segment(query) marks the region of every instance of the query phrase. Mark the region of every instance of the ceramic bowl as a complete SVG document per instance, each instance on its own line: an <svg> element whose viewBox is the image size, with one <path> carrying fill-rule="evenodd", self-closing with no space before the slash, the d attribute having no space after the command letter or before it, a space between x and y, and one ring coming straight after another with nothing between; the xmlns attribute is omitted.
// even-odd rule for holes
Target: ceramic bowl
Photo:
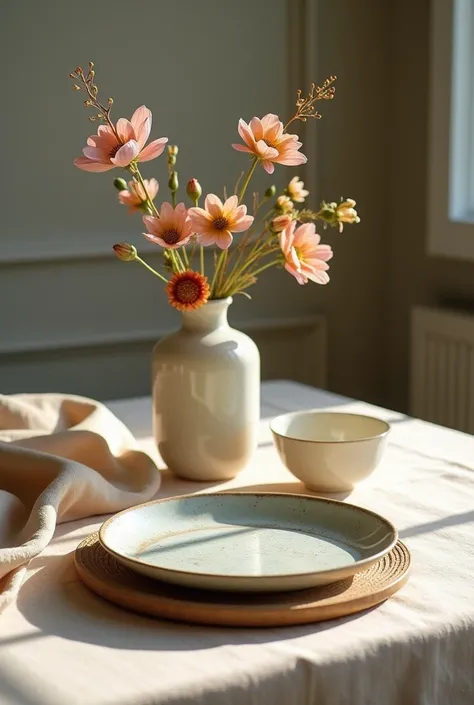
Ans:
<svg viewBox="0 0 474 705"><path fill-rule="evenodd" d="M357 414L338 412L302 411L282 415L275 418L270 425L276 447L282 461L291 473L304 483L310 490L330 492L339 492L352 490L356 484L368 477L376 468L386 447L390 428L389 424L377 418Z"/></svg>

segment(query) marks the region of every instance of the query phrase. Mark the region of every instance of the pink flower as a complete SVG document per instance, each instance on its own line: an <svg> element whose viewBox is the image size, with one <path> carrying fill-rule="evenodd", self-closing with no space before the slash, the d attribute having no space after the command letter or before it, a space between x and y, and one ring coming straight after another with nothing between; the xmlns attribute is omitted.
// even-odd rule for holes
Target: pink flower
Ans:
<svg viewBox="0 0 474 705"><path fill-rule="evenodd" d="M87 140L87 146L83 150L84 156L74 160L74 164L79 168L86 171L95 172L107 171L116 167L126 167L133 161L148 161L157 157L163 152L168 138L158 138L145 147L146 142L150 134L152 122L151 110L142 105L134 113L130 121L124 118L118 120L114 131L109 125L100 125L96 135L90 136Z"/></svg>
<svg viewBox="0 0 474 705"><path fill-rule="evenodd" d="M188 243L193 233L191 222L186 209L184 203L180 203L174 208L169 202L164 202L161 207L159 218L152 216L143 216L143 221L149 232L143 234L148 240L165 248L172 249L176 249Z"/></svg>
<svg viewBox="0 0 474 705"><path fill-rule="evenodd" d="M292 223L293 219L290 214L284 214L273 219L272 224L272 229L276 232L280 232L286 228L286 227Z"/></svg>
<svg viewBox="0 0 474 705"><path fill-rule="evenodd" d="M280 245L286 260L285 267L287 271L295 277L299 284L305 284L310 280L320 284L325 284L330 280L327 271L330 267L326 262L333 257L331 246L320 244L320 236L316 232L314 223L305 223L296 228L296 222L294 221L280 233Z"/></svg>
<svg viewBox="0 0 474 705"><path fill-rule="evenodd" d="M309 195L309 191L304 188L304 182L300 180L298 176L294 176L290 181L287 188L287 192L289 197L295 202L304 202L305 198Z"/></svg>
<svg viewBox="0 0 474 705"><path fill-rule="evenodd" d="M244 232L250 227L254 220L252 216L247 215L247 209L245 205L238 205L238 199L236 195L230 197L223 203L215 194L208 194L205 200L205 209L193 207L188 210L192 223L192 227L199 234L199 240L202 245L208 245L215 244L222 249L227 249L233 241L232 232Z"/></svg>
<svg viewBox="0 0 474 705"><path fill-rule="evenodd" d="M298 151L302 144L296 135L284 133L284 127L277 115L267 114L261 120L255 116L248 125L243 119L239 119L238 131L245 144L233 144L234 149L255 155L260 159L265 170L270 174L274 172L274 163L278 163L283 165L294 166L306 163L307 157Z"/></svg>
<svg viewBox="0 0 474 705"><path fill-rule="evenodd" d="M121 190L118 194L119 202L124 205L128 205L130 214L131 213L142 209L143 205L148 200L142 185L137 181L133 180L128 183L128 189ZM156 197L159 189L159 185L156 179L153 178L149 180L144 179L145 188L149 198L152 200Z"/></svg>

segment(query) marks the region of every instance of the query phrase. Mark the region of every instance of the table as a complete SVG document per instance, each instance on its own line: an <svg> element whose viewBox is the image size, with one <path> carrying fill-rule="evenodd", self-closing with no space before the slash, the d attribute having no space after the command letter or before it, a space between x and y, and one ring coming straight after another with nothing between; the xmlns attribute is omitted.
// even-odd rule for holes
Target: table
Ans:
<svg viewBox="0 0 474 705"><path fill-rule="evenodd" d="M407 585L391 600L361 615L305 627L236 630L179 625L133 615L105 602L88 591L77 579L72 559L76 543L99 526L103 518L61 525L50 547L34 561L17 603L0 618L0 705L242 705L472 705L474 701L474 438L379 408L290 382L264 383L259 449L251 465L235 480L218 486L300 492L305 489L281 464L273 448L267 420L283 411L310 408L332 408L376 415L392 423L390 444L379 471L347 497L349 501L381 512L396 525L413 555L413 572ZM156 456L151 437L149 398L110 402L109 407L132 429L144 449ZM159 497L215 489L215 485L179 481L165 471Z"/></svg>

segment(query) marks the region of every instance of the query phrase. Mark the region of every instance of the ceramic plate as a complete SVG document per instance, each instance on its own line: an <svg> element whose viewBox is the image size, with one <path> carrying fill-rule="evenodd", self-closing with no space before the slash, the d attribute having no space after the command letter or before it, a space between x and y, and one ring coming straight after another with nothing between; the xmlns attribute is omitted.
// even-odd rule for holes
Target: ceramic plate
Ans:
<svg viewBox="0 0 474 705"><path fill-rule="evenodd" d="M393 548L397 540L397 532L389 522L373 512L346 503L302 495L267 493L216 493L185 496L151 502L118 513L103 524L99 533L101 545L124 565L150 577L172 583L205 589L233 591L279 591L303 589L342 580L368 567Z"/></svg>

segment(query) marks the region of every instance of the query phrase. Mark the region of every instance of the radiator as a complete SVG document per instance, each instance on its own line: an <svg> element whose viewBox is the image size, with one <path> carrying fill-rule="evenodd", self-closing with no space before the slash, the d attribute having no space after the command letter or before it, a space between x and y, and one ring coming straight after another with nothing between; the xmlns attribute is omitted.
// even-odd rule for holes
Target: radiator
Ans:
<svg viewBox="0 0 474 705"><path fill-rule="evenodd" d="M462 431L474 434L474 316L449 310L420 307L415 307L412 312L411 375L411 412L413 416Z"/></svg>

